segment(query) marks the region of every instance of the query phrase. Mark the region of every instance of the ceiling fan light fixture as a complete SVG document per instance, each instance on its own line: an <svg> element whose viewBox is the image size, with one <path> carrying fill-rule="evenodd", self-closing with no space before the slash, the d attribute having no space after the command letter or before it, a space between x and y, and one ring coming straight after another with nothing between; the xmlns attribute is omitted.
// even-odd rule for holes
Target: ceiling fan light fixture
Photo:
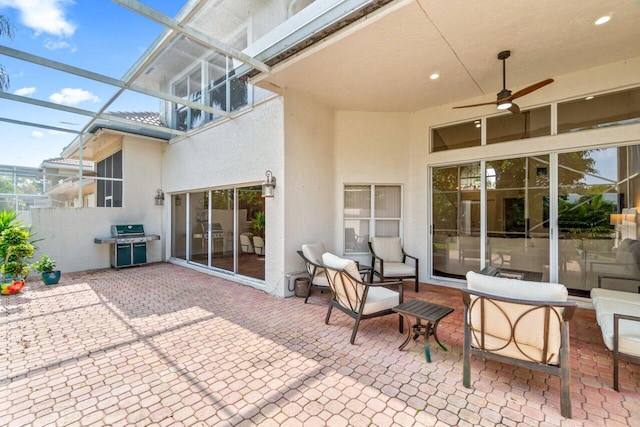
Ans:
<svg viewBox="0 0 640 427"><path fill-rule="evenodd" d="M502 101L498 102L497 107L498 110L507 110L513 106L512 102L508 100L504 100L506 101Z"/></svg>

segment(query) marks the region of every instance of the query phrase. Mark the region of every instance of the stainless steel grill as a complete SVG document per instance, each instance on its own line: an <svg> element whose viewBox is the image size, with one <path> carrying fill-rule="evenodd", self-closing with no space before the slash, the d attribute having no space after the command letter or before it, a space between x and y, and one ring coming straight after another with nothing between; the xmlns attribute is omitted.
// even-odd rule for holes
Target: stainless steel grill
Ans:
<svg viewBox="0 0 640 427"><path fill-rule="evenodd" d="M111 244L111 267L118 269L122 267L126 267L147 264L147 250L146 246L148 241L160 240L160 236L152 234L151 235L145 234L143 224L133 224L131 225L111 225L111 237L98 237L94 239L94 243L99 244Z"/></svg>

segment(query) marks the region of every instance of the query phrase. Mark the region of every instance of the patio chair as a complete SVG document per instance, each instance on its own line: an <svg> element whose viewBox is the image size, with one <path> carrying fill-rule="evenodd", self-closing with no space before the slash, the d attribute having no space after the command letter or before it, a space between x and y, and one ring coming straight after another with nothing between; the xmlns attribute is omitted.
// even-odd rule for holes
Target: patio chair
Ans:
<svg viewBox="0 0 640 427"><path fill-rule="evenodd" d="M263 238L259 236L253 236L253 245L255 254L259 256L264 256L265 254L265 243Z"/></svg>
<svg viewBox="0 0 640 427"><path fill-rule="evenodd" d="M470 358L472 354L483 358L559 376L560 381L561 415L571 419L571 371L569 353L569 322L573 317L577 304L573 302L567 302L568 291L563 285L486 276L472 272L467 272L468 289L461 289L465 309L464 317L463 386L471 388L471 365Z"/></svg>
<svg viewBox="0 0 640 427"><path fill-rule="evenodd" d="M252 242L253 238L253 234L251 233L242 233L240 236L240 242L241 252L244 253L254 253L253 243Z"/></svg>
<svg viewBox="0 0 640 427"><path fill-rule="evenodd" d="M403 290L402 281L371 284L362 280L357 266L354 261L338 257L330 253L326 253L321 257L331 289L332 294L325 321L328 325L333 306L355 319L355 321L350 340L350 344L354 344L359 325L361 320L388 315L395 313L392 309L403 302ZM403 332L403 317L399 316L399 331ZM398 291L391 290L386 286L398 286Z"/></svg>
<svg viewBox="0 0 640 427"><path fill-rule="evenodd" d="M415 292L419 291L419 259L406 253L405 253L401 245L399 237L372 237L369 246L372 256L372 264L373 272L369 277L371 284L373 281L373 275L378 276L382 283L388 279L396 280L415 279ZM413 265L406 262L408 258L414 259Z"/></svg>
<svg viewBox="0 0 640 427"><path fill-rule="evenodd" d="M302 250L297 252L304 260L306 269L310 277L309 287L304 302L307 303L307 302L312 290L330 291L330 286L323 267L321 264L322 255L327 251L323 243L314 243L312 244L302 244Z"/></svg>

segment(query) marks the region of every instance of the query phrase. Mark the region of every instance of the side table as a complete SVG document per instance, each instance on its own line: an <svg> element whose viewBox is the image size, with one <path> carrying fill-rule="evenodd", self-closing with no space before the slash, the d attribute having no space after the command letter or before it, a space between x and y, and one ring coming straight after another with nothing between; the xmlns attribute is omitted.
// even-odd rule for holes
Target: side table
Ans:
<svg viewBox="0 0 640 427"><path fill-rule="evenodd" d="M409 327L407 337L403 343L398 347L400 351L410 342L413 331L413 339L416 340L418 336L425 336L425 341L424 350L426 361L431 363L429 336L433 335L436 342L443 350L447 351L446 347L441 343L437 336L437 329L439 321L454 311L454 309L420 300L412 299L393 308L393 311L405 315ZM416 317L416 323L411 326L409 317ZM421 323L422 320L427 321L426 326Z"/></svg>

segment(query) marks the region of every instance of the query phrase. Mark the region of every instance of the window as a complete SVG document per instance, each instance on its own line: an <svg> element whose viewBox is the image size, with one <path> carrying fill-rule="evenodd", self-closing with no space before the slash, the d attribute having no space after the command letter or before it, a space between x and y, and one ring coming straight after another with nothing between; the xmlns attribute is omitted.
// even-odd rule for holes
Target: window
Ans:
<svg viewBox="0 0 640 427"><path fill-rule="evenodd" d="M563 133L628 124L640 122L640 87L628 90L575 100L558 104L558 133Z"/></svg>
<svg viewBox="0 0 640 427"><path fill-rule="evenodd" d="M487 120L487 130L486 143L491 144L500 142L544 136L551 134L551 110L549 105L524 111L519 114L507 114L489 118Z"/></svg>
<svg viewBox="0 0 640 427"><path fill-rule="evenodd" d="M174 95L192 102L202 103L202 90L201 68L199 67L178 81L174 85ZM174 114L175 128L179 130L188 130L193 129L201 125L203 121L202 111L198 110L179 104L174 104Z"/></svg>
<svg viewBox="0 0 640 427"><path fill-rule="evenodd" d="M97 207L122 207L122 191L123 187L122 172L122 150L97 163Z"/></svg>
<svg viewBox="0 0 640 427"><path fill-rule="evenodd" d="M432 152L446 151L452 149L472 147L481 145L481 130L480 121L478 120L432 129Z"/></svg>
<svg viewBox="0 0 640 427"><path fill-rule="evenodd" d="M344 253L368 253L368 243L370 236L387 237L400 237L402 226L402 189L400 185L345 185L344 192Z"/></svg>

